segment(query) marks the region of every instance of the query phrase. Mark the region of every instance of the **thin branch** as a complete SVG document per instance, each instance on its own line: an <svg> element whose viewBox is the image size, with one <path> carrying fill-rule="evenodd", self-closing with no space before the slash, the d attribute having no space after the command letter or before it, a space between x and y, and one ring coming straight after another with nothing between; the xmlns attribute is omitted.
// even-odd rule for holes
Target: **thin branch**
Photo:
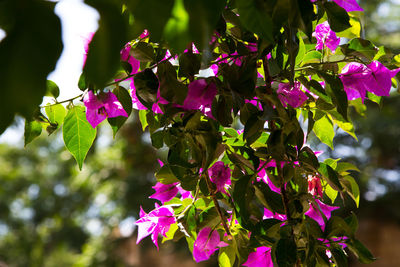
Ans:
<svg viewBox="0 0 400 267"><path fill-rule="evenodd" d="M221 210L220 206L216 197L215 192L212 187L210 179L206 170L204 173L205 173L205 180L209 191L214 203L216 209L220 217L224 228L228 236L228 239L231 239L232 237L228 226L226 222L226 219L224 215Z"/></svg>

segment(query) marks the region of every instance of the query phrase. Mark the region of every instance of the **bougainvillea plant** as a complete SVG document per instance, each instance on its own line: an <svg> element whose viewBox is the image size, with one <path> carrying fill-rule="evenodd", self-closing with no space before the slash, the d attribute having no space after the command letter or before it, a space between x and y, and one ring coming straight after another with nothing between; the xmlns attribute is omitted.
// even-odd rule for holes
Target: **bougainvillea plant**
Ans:
<svg viewBox="0 0 400 267"><path fill-rule="evenodd" d="M204 261L218 253L219 266L345 266L351 252L363 263L374 262L374 257L356 237L357 219L352 212L346 217L337 216L346 197L359 206L359 188L350 171L358 171L354 165L337 159L318 160L319 152L311 149L308 143L310 133L333 149L335 130L339 128L356 138L352 121L348 114L349 108L363 114L366 99L379 103L396 85L395 75L400 71L399 56L360 37L362 9L355 0L285 0L273 1L251 0L87 0L100 14L99 28L87 46L83 71L78 86L84 93L68 101L57 101L58 87L45 77L53 68L61 50L59 21L52 11L52 3L37 1L24 1L25 5L16 5L14 1L3 1L2 5L20 15L13 20L3 19L0 23L7 35L0 45L1 80L7 104L1 111L1 132L8 127L16 113L26 116L25 143L31 142L45 128L50 133L62 127L64 143L81 167L96 135L96 126L106 118L115 135L135 108L144 130L150 131L152 145L157 149L168 149L167 155L155 176L157 180L154 191L155 210L141 211L138 220L138 242L150 235L157 248L160 241L185 239L195 261ZM32 42L45 48L22 49L22 42ZM36 109L45 94L56 100ZM20 73L25 73L21 83ZM84 105L76 103L80 99ZM68 102L67 113L64 106Z"/></svg>

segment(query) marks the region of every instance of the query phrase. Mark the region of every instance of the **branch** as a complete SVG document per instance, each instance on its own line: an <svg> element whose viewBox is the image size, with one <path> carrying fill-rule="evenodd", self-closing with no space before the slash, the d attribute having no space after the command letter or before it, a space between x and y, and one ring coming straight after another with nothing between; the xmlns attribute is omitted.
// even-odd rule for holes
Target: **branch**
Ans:
<svg viewBox="0 0 400 267"><path fill-rule="evenodd" d="M232 237L228 226L226 222L226 219L223 213L222 212L219 204L215 194L215 190L213 190L209 176L207 170L205 172L205 180L209 191L214 203L216 209L220 217L224 228L228 236L229 241Z"/></svg>

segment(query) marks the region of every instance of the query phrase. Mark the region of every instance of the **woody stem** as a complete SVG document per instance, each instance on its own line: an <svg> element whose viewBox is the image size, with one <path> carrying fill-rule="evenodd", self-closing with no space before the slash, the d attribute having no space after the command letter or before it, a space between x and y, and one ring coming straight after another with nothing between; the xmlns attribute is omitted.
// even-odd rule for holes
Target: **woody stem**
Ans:
<svg viewBox="0 0 400 267"><path fill-rule="evenodd" d="M228 238L231 237L230 231L228 225L227 225L225 216L222 212L219 204L214 191L212 187L210 179L208 174L206 170L205 173L205 180L209 191L213 201L216 209L221 219L222 224L228 236Z"/></svg>

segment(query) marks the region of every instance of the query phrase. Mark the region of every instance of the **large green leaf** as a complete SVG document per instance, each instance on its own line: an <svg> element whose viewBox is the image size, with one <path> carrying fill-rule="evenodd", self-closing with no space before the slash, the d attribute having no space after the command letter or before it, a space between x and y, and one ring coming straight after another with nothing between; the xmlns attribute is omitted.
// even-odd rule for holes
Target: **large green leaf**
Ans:
<svg viewBox="0 0 400 267"><path fill-rule="evenodd" d="M315 122L314 125L313 130L316 135L320 140L331 148L333 149L333 144L334 132L333 125L330 119L326 115L322 115L321 117L317 119L314 117Z"/></svg>
<svg viewBox="0 0 400 267"><path fill-rule="evenodd" d="M96 128L93 128L86 119L85 108L80 106L76 106L69 110L67 115L64 120L63 131L63 136L64 142L66 147L74 157L78 164L80 169L82 169L82 165L85 158L96 136Z"/></svg>
<svg viewBox="0 0 400 267"><path fill-rule="evenodd" d="M220 18L223 10L226 5L226 0L184 0L184 5L189 15L189 31L193 41L195 42L196 46L200 51L209 44L209 41Z"/></svg>
<svg viewBox="0 0 400 267"><path fill-rule="evenodd" d="M269 5L267 2L263 3L262 1L254 0L236 0L239 15L239 17L245 28L249 30L254 32L262 38L266 39L268 41L273 42L273 23L272 19L270 15L267 11Z"/></svg>
<svg viewBox="0 0 400 267"><path fill-rule="evenodd" d="M189 44L191 40L190 41L189 26L189 13L185 10L183 0L176 0L172 10L172 16L168 21L165 26L164 33L165 38L167 41L172 52L175 53L179 53L183 51Z"/></svg>
<svg viewBox="0 0 400 267"><path fill-rule="evenodd" d="M328 17L328 21L330 26L332 30L336 32L340 32L345 30L351 27L350 20L350 18L348 14L344 9L334 2L324 2L325 11L326 11Z"/></svg>
<svg viewBox="0 0 400 267"><path fill-rule="evenodd" d="M171 16L172 9L174 5L175 0L124 0L127 4L129 10L134 16L135 24L139 24L142 29L148 29L151 34L151 38L158 42L161 39L163 32L168 20Z"/></svg>
<svg viewBox="0 0 400 267"><path fill-rule="evenodd" d="M125 18L121 14L121 7L111 1L103 0L86 0L85 2L97 9L100 14L99 29L98 29L89 45L89 50L83 72L85 73L85 78L91 83L101 89L111 79L118 69L120 62L120 51L127 39L127 30Z"/></svg>
<svg viewBox="0 0 400 267"><path fill-rule="evenodd" d="M41 102L46 92L46 83L48 74L54 69L59 56L62 50L61 29L60 19L53 12L54 4L46 1L22 1L8 1L9 5L5 11L6 13L15 14L6 29L7 33L6 37L0 42L0 73L1 95L2 103L0 106L0 134L12 123L15 114L18 113L27 118L31 118L34 111Z"/></svg>

